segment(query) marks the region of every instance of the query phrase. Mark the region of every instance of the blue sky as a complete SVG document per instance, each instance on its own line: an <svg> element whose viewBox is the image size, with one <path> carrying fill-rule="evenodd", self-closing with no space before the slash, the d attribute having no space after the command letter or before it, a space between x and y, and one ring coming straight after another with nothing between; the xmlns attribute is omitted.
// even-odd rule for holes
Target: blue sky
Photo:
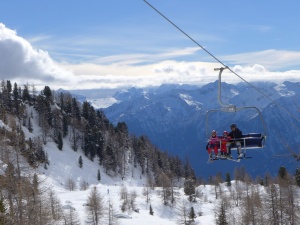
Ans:
<svg viewBox="0 0 300 225"><path fill-rule="evenodd" d="M218 77L213 68L222 66L157 13L142 0L78 1L39 1L35 0L23 1L1 1L0 14L0 77L21 83L27 82L42 86L46 84L55 88L120 88L134 86L142 87L164 83L180 83L203 84L214 81ZM300 57L300 33L299 14L300 2L294 0L286 2L277 0L273 1L250 1L182 0L146 0L221 61L247 80L275 80L279 82L283 80L299 81ZM241 81L233 74L227 71L223 80L232 83Z"/></svg>

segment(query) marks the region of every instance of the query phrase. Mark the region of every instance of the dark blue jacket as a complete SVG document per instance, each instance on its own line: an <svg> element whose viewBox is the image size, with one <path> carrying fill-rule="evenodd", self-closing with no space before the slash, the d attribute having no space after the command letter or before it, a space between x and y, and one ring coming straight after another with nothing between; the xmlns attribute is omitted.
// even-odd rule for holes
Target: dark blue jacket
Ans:
<svg viewBox="0 0 300 225"><path fill-rule="evenodd" d="M242 131L237 128L235 128L235 130L230 132L228 136L229 136L234 139L238 138L242 138Z"/></svg>

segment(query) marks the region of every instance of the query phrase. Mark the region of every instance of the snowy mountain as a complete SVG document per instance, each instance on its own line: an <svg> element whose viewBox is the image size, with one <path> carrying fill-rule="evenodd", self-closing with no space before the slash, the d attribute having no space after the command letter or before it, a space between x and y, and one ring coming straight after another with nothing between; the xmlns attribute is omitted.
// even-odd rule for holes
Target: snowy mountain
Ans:
<svg viewBox="0 0 300 225"><path fill-rule="evenodd" d="M239 107L257 107L263 115L263 121L259 117L256 110L248 108L236 113L229 113L221 112L209 114L209 118L206 117L206 111L214 109L219 109L217 81L201 87L173 85L164 85L156 89L147 90L137 89L132 89L118 93L114 96L119 102L107 108L103 109L109 120L115 124L123 120L128 126L129 131L137 135L146 134L154 144L172 154L178 155L183 159L188 157L198 175L206 178L220 172L232 171L237 166L244 166L252 176L263 175L267 172L275 174L280 166L285 165L292 173L297 168L298 164L291 156L289 148L298 151L299 137L298 133L299 127L299 121L295 120L291 115L299 116L300 92L299 83L285 82L281 84L262 82L253 83L254 87L271 99L265 97L251 86L243 83L235 85L222 83L221 101L225 104L233 104ZM228 130L231 123L236 123L243 133L267 133L266 148L247 151L248 156L253 156L251 160L245 160L238 164L225 162L215 162L213 166L207 164L207 154L205 147L207 137L206 126L208 131L215 129L221 135L224 130ZM266 128L262 125L266 122Z"/></svg>

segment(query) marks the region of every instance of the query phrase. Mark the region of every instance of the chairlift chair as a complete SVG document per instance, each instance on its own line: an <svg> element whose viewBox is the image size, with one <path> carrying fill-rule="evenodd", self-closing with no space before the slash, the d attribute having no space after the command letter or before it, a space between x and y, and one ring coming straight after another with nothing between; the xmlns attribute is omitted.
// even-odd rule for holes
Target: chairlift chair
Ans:
<svg viewBox="0 0 300 225"><path fill-rule="evenodd" d="M259 116L262 125L264 129L264 133L252 133L244 134L243 133L242 138L231 140L232 141L240 141L241 143L244 154L245 157L246 153L246 149L257 149L264 148L267 135L267 128L265 124L264 120L260 111L257 107L253 106L239 107L234 106L236 105L228 105L223 103L221 99L221 92L222 88L221 83L221 76L224 69L229 68L227 67L223 67L219 68L215 68L214 71L219 71L218 88L218 100L221 106L221 108L215 109L210 110L206 112L206 132L208 139L210 136L210 132L208 129L208 119L210 114L214 112L224 112L235 113L242 110L247 110L254 109L257 113ZM232 148L232 150L236 150L236 148Z"/></svg>

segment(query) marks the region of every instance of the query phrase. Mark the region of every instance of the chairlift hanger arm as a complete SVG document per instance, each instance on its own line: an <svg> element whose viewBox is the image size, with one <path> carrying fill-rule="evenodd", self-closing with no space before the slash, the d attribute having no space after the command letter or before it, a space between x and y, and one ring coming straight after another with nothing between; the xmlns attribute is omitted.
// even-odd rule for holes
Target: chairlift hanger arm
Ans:
<svg viewBox="0 0 300 225"><path fill-rule="evenodd" d="M221 77L223 70L228 69L227 65L226 67L216 68L215 67L214 71L219 71L218 84L218 100L220 104L223 108L227 108L229 112L230 111L235 112L236 110L236 106L234 105L229 105L222 102L221 95L222 86L221 81Z"/></svg>
<svg viewBox="0 0 300 225"><path fill-rule="evenodd" d="M264 128L265 134L264 132L264 136L267 136L267 127L264 120L262 115L260 111L257 107L253 106L246 106L244 107L236 108L237 112L238 111L245 109L255 109L257 112L260 118L260 120Z"/></svg>

